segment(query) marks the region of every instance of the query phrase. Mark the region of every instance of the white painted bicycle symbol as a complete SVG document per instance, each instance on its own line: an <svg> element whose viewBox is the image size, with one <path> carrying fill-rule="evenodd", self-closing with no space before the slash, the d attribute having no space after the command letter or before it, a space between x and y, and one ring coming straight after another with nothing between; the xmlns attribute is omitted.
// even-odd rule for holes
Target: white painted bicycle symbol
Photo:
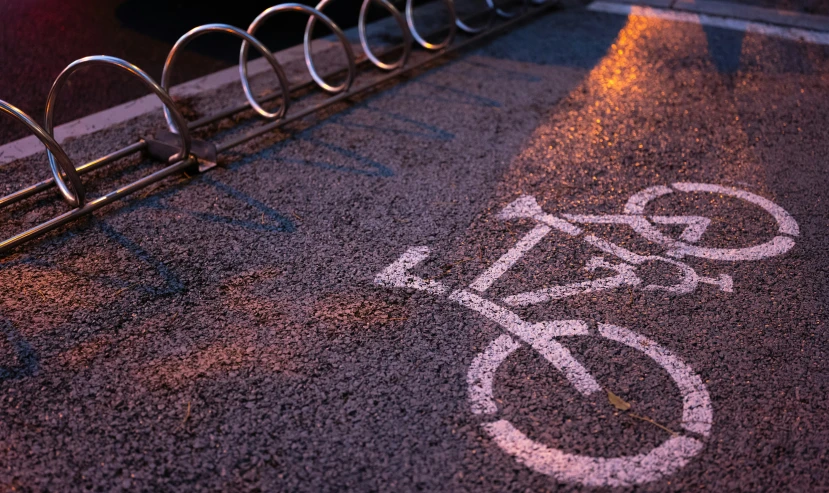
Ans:
<svg viewBox="0 0 829 493"><path fill-rule="evenodd" d="M497 368L523 343L533 348L562 373L579 393L588 396L603 389L583 365L556 339L575 336L597 336L620 343L643 353L663 368L674 381L682 398L682 434L677 434L650 451L639 455L608 458L567 453L532 440L506 420L499 419L485 423L483 427L499 447L533 470L561 481L594 486L626 486L653 481L676 472L702 450L713 423L713 412L708 391L701 378L678 357L657 343L625 328L599 323L595 332L582 320L560 320L534 323L525 321L505 306L525 306L575 295L627 286L646 290L686 294L695 290L700 283L712 285L727 293L733 290L733 280L727 273L713 278L698 275L694 269L678 259L689 256L725 261L757 260L783 254L793 247L799 232L797 223L785 210L768 200L753 193L717 185L692 183L673 183L671 187L657 186L645 189L629 198L622 215L581 215L563 214L559 217L544 212L533 197L524 196L507 205L498 216L503 219L529 218L538 224L464 289L450 290L444 283L415 276L409 272L429 256L430 249L424 246L412 247L375 277L375 283L387 287L410 288L443 295L496 323L507 332L494 340L473 361L466 377L472 413L492 416L499 410L493 395L493 381ZM499 304L480 296L553 229L580 239L621 260L614 265L601 257L592 257L586 265L587 270L609 269L617 275L591 281L548 287L507 296ZM646 205L655 198L675 192L707 192L741 199L762 208L775 219L778 230L776 236L761 244L739 248L711 248L697 245L711 221L703 216L649 216L645 214ZM646 239L664 248L664 255L640 255L613 243L585 233L577 224L614 223L627 225ZM680 279L673 285L644 284L636 270L642 263L665 262L677 270ZM665 236L654 224L685 224L685 228L677 240Z"/></svg>

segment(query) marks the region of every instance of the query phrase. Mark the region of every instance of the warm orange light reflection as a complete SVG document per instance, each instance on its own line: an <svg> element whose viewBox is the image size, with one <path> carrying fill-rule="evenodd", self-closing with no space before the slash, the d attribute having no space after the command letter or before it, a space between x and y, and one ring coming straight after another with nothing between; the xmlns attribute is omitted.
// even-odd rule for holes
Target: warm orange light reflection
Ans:
<svg viewBox="0 0 829 493"><path fill-rule="evenodd" d="M584 193L584 202L605 203L615 198L619 187L625 188L624 195L642 185L694 178L709 181L757 183L756 176L764 174L763 164L745 131L753 119L741 114L747 108L739 100L752 86L751 74L747 74L740 64L734 73L724 73L715 65L713 49L738 49L733 43L742 41L741 60L760 60L771 44L778 42L753 33L737 34L725 31L726 41L714 47L709 46L710 29L699 25L631 15L604 56L586 75L583 81L552 109L548 120L539 125L529 143L515 159L503 185L507 195L537 191L532 185L542 180L550 184L550 194L565 193L572 198ZM632 184L631 169L641 178L641 183ZM773 70L770 61L763 70Z"/></svg>

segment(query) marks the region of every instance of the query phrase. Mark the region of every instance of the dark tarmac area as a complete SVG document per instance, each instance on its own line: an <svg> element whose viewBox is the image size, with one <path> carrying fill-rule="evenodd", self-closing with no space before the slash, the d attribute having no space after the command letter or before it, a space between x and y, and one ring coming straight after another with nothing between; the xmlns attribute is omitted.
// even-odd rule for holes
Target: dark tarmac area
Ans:
<svg viewBox="0 0 829 493"><path fill-rule="evenodd" d="M829 339L824 329L829 305L829 229L828 176L829 47L685 23L572 9L556 11L318 119L309 119L224 154L222 167L201 175L173 178L0 258L0 491L576 491L630 487L640 491L829 491ZM540 219L498 217L507 204L531 195L545 213L582 229L580 235L553 228L486 289L474 290L478 277L541 225ZM66 144L72 158L90 160L161 126L157 113ZM577 215L637 216L669 237L733 258L760 244L741 260L667 255L674 250L621 224L577 222ZM640 280L609 289L576 290L532 306L510 306L504 298L534 290L613 277L626 269ZM65 210L52 193L2 211L3 238ZM83 177L94 196L147 173L157 165L137 159ZM42 154L0 167L4 191L45 176L49 170ZM228 106L240 89L236 85L193 102L195 117ZM561 354L571 354L601 389L586 396L577 389ZM381 273L412 251L422 253L395 285ZM683 290L648 289L680 283L683 266L711 280ZM199 133L200 138L227 139L235 131L222 124ZM552 321L577 321L580 332L554 334ZM642 190L651 190L640 214L625 204ZM683 192L681 183L718 184L719 190ZM460 301L461 289L495 305ZM526 324L496 314L486 306L507 310ZM776 250L761 246L771 241L790 246ZM619 248L647 257L638 263Z"/></svg>

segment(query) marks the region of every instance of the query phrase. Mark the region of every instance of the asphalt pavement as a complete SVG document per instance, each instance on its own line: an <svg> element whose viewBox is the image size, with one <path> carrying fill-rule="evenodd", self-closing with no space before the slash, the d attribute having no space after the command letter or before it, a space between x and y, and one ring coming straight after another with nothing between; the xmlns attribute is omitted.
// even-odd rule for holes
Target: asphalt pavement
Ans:
<svg viewBox="0 0 829 493"><path fill-rule="evenodd" d="M578 9L553 11L474 49L317 118L235 148L209 173L172 179L0 258L0 489L15 491L575 491L630 488L639 491L829 491L829 367L827 338L829 214L827 199L829 47L688 23ZM160 127L157 113L66 144L70 156L89 160ZM66 209L48 194L2 212L3 237ZM157 165L136 158L84 178L96 195L146 173ZM43 155L0 167L6 188L45 176ZM240 95L236 86L194 100L191 118L215 111ZM235 132L225 123L198 133L201 138L226 139Z"/></svg>

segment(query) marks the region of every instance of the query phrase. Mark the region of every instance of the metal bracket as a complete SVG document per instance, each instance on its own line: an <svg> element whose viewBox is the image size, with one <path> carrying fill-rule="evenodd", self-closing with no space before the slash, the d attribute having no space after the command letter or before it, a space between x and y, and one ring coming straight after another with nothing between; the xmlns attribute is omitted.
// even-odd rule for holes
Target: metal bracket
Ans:
<svg viewBox="0 0 829 493"><path fill-rule="evenodd" d="M152 157L163 162L169 162L169 159L180 151L180 140L179 136L167 131L157 133L154 139L146 139L146 152ZM206 141L195 139L191 139L191 156L196 158L198 166L198 172L204 172L217 166L217 148L213 143Z"/></svg>

